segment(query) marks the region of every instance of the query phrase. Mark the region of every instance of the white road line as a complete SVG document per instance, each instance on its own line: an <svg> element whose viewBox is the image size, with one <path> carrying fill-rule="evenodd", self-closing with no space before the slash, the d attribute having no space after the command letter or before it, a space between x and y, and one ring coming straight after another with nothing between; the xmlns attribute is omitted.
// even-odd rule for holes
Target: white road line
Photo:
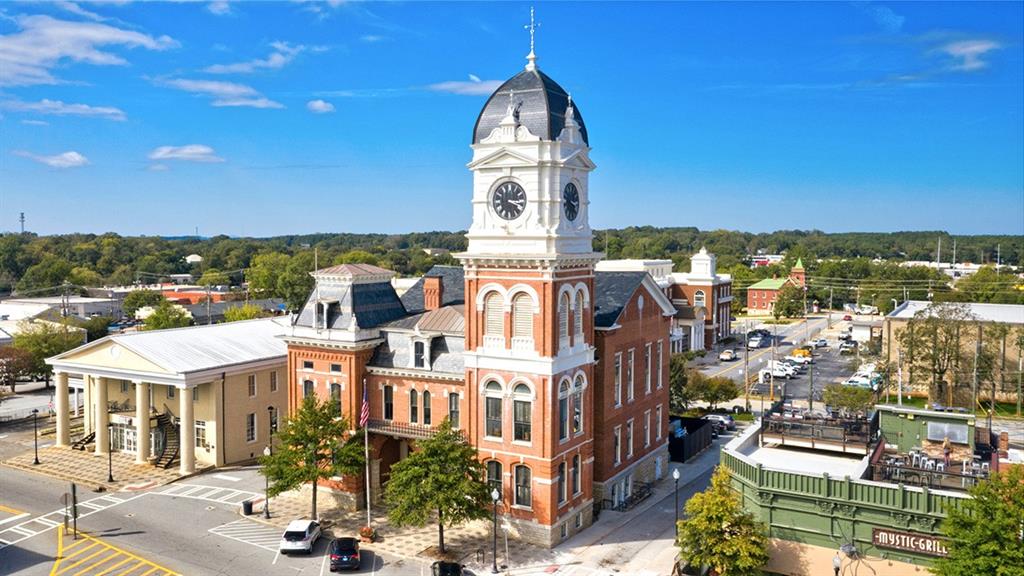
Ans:
<svg viewBox="0 0 1024 576"><path fill-rule="evenodd" d="M0 550L19 543L22 541L62 525L48 519L41 521L39 520L48 516L56 516L63 518L64 508L60 509L1 531L0 534L16 535L20 536L13 539L9 536L0 538ZM78 504L88 510L80 514L79 519L117 505L142 497L145 493L124 499L113 498L106 496L100 497L84 502ZM40 530L33 530L27 526L33 523L37 523L47 527ZM93 503L99 501L105 501L112 502L105 505Z"/></svg>
<svg viewBox="0 0 1024 576"><path fill-rule="evenodd" d="M320 572L320 576L324 576L324 570L326 566L328 558L328 556L327 551L325 551L322 562Z"/></svg>
<svg viewBox="0 0 1024 576"><path fill-rule="evenodd" d="M22 514L5 519L0 521L0 525L12 522L30 516L30 513L22 513Z"/></svg>
<svg viewBox="0 0 1024 576"><path fill-rule="evenodd" d="M211 477L218 479L234 482L240 481L243 478L228 475L226 474L216 474Z"/></svg>
<svg viewBox="0 0 1024 576"><path fill-rule="evenodd" d="M279 552L279 542L280 536L277 530L251 521L243 519L209 529L209 532L237 541L270 551Z"/></svg>

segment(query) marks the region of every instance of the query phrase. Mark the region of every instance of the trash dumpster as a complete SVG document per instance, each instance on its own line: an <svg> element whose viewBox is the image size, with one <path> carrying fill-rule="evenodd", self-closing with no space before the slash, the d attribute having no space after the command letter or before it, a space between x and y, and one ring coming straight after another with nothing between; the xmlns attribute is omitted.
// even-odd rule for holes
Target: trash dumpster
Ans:
<svg viewBox="0 0 1024 576"><path fill-rule="evenodd" d="M243 514L247 516L252 515L253 511L253 504L252 500L246 500L242 502L242 508Z"/></svg>

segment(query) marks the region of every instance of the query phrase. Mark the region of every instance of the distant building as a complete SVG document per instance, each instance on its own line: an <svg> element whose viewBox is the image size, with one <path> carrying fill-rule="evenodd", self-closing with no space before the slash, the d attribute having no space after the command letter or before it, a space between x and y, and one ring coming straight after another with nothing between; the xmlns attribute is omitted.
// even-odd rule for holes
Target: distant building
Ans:
<svg viewBox="0 0 1024 576"><path fill-rule="evenodd" d="M189 255L184 258L185 262L191 265L199 264L203 262L203 257L195 253Z"/></svg>
<svg viewBox="0 0 1024 576"><path fill-rule="evenodd" d="M73 295L68 296L56 296L29 298L11 298L3 301L4 304L16 304L43 305L55 311L62 316L75 316L85 319L95 316L120 316L120 303L109 298L88 297Z"/></svg>
<svg viewBox="0 0 1024 576"><path fill-rule="evenodd" d="M792 269L788 277L764 279L751 285L747 290L746 306L748 315L772 315L779 292L786 286L790 285L802 288L806 288L806 278L801 258L797 262Z"/></svg>
<svg viewBox="0 0 1024 576"><path fill-rule="evenodd" d="M748 255L747 259L749 260L751 268L763 267L781 263L784 260L785 256L780 254L759 254L755 255Z"/></svg>
<svg viewBox="0 0 1024 576"><path fill-rule="evenodd" d="M901 267L925 267L938 270L950 277L955 279L970 276L976 273L985 266L992 267L998 270L1009 268L1009 266L995 263L983 264L976 264L968 262L957 263L953 263L929 261L907 261L899 263Z"/></svg>
<svg viewBox="0 0 1024 576"><path fill-rule="evenodd" d="M209 303L189 304L183 306L191 315L197 324L211 324L223 322L225 318L225 314L229 309L241 307L247 305L259 307L265 315L282 315L285 311L285 304L283 300L272 298L268 299L259 299L228 301L218 301Z"/></svg>
<svg viewBox="0 0 1024 576"><path fill-rule="evenodd" d="M423 252L427 255L431 257L447 256L451 253L448 249L440 248L422 248Z"/></svg>

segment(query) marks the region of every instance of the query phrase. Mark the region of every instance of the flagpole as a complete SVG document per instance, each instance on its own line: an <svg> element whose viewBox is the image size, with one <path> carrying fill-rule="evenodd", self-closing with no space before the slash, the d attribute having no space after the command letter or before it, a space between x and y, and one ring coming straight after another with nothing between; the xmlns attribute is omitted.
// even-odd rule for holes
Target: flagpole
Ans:
<svg viewBox="0 0 1024 576"><path fill-rule="evenodd" d="M369 433L367 425L368 421L363 426L364 436L365 466L366 498L367 522L367 527L372 526L371 513L370 475L369 440ZM364 377L363 382L363 402L365 407L367 402L366 381Z"/></svg>

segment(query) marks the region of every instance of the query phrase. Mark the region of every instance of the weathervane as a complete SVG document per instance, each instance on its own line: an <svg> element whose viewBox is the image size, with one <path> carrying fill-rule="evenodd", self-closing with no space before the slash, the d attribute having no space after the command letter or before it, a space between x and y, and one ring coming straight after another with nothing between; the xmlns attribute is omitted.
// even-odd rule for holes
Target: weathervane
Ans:
<svg viewBox="0 0 1024 576"><path fill-rule="evenodd" d="M535 63L536 59L535 50L535 34L536 28L540 26L540 23L535 21L535 16L534 7L531 6L530 15L530 22L528 25L524 25L524 29L528 30L530 34L530 51L527 57L528 63L526 67L527 70L534 70L536 67Z"/></svg>

